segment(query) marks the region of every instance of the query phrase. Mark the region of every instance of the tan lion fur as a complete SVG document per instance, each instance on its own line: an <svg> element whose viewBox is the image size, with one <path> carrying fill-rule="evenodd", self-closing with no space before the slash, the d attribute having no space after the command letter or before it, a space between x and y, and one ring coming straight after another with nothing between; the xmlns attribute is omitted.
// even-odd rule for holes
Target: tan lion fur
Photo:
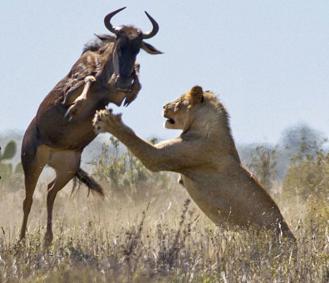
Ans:
<svg viewBox="0 0 329 283"><path fill-rule="evenodd" d="M251 223L263 228L272 229L277 234L282 233L290 238L294 239L293 235L281 214L280 210L265 190L242 165L231 134L228 115L224 107L215 95L211 92L203 92L202 87L196 86L176 100L164 106L164 115L167 119L166 128L183 129L182 134L178 137L153 145L141 139L128 127L121 121L121 115L115 115L110 111L102 110L97 113L94 119L94 128L100 132L110 132L126 145L131 152L136 155L149 170L156 171L173 171L181 174L181 181L194 201L200 208L214 223L219 224L224 222L243 227L248 227Z"/></svg>

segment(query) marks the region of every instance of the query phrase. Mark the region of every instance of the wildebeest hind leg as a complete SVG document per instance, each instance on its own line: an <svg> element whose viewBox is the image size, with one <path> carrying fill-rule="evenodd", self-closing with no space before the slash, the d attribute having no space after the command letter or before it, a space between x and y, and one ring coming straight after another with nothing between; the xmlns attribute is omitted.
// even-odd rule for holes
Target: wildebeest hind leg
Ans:
<svg viewBox="0 0 329 283"><path fill-rule="evenodd" d="M43 149L39 148L35 151L35 155L33 156L30 154L22 155L22 162L24 170L25 180L25 186L26 194L25 198L23 202L23 214L24 212L23 220L21 228L20 237L20 241L25 237L27 225L28 218L31 208L33 201L33 195L40 175L46 163L47 153Z"/></svg>
<svg viewBox="0 0 329 283"><path fill-rule="evenodd" d="M53 207L56 196L59 191L75 176L80 164L81 153L72 151L60 151L52 154L51 159L49 165L55 169L56 175L55 179L48 185L47 206L47 228L45 236L44 242L45 248L51 244L53 238L52 225Z"/></svg>

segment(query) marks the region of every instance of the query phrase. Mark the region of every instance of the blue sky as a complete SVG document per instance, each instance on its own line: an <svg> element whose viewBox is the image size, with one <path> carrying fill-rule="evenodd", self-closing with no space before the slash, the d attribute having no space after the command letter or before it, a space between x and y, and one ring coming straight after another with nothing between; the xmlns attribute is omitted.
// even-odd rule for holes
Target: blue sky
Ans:
<svg viewBox="0 0 329 283"><path fill-rule="evenodd" d="M93 37L93 33L107 33L103 23L104 14L123 6L129 7L114 19L115 24L133 24L145 30L150 29L150 24L142 11L147 10L160 24L160 33L148 42L163 51L164 55L152 56L141 51L138 60L141 64L141 80L143 88L137 100L126 109L115 110L124 112L123 119L142 137L158 136L164 138L176 136L177 132L164 129L161 111L164 103L175 98L193 85L198 84L217 93L230 113L232 130L235 138L239 143L260 142L276 142L285 128L303 122L329 135L329 1L244 0L226 1L211 0L195 1L109 1L101 0L89 1L65 0L49 1L24 1L12 0L0 2L0 54L1 70L0 83L1 87L0 132L9 129L24 130L37 111L38 105L55 84L66 74L79 55L84 44Z"/></svg>

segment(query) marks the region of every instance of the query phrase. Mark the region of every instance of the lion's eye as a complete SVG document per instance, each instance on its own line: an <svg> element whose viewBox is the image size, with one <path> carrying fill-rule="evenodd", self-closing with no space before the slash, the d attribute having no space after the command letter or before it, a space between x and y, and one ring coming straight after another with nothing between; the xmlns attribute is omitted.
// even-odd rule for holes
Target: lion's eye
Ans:
<svg viewBox="0 0 329 283"><path fill-rule="evenodd" d="M178 102L175 104L174 111L175 112L181 109L181 102Z"/></svg>

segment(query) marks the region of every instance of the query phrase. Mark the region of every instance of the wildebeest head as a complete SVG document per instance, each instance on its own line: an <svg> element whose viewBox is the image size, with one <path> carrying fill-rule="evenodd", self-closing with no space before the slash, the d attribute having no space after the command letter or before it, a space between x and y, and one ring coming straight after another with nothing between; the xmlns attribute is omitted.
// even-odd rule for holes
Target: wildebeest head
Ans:
<svg viewBox="0 0 329 283"><path fill-rule="evenodd" d="M145 11L146 15L151 22L153 27L151 31L147 33L143 33L140 29L132 26L128 26L114 27L111 23L112 17L127 7L125 7L114 11L105 16L104 23L108 30L115 34L116 37L106 36L106 39L114 42L112 61L113 65L113 74L110 81L116 88L125 91L129 91L134 82L135 74L135 65L136 57L141 48L150 54L161 54L161 52L149 44L143 41L156 35L159 29L157 22Z"/></svg>

